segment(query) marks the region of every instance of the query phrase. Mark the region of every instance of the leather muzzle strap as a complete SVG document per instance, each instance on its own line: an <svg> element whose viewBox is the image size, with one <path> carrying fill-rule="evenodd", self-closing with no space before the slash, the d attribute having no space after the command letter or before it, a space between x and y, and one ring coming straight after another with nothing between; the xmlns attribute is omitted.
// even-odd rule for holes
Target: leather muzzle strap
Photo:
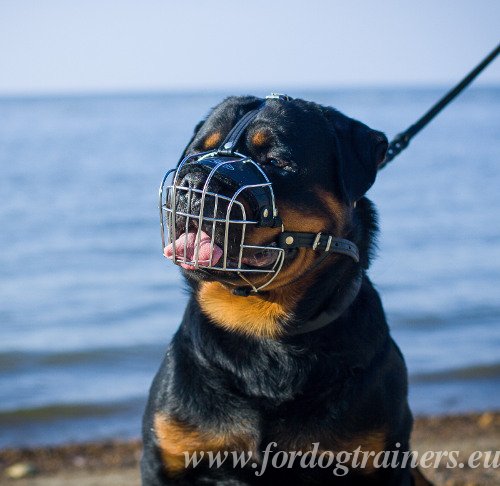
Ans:
<svg viewBox="0 0 500 486"><path fill-rule="evenodd" d="M338 238L331 235L319 233L295 232L290 232L284 231L279 236L278 246L283 249L306 248L310 248L328 253L336 253L350 256L357 264L359 261L359 251L356 245L352 242L342 238Z"/></svg>

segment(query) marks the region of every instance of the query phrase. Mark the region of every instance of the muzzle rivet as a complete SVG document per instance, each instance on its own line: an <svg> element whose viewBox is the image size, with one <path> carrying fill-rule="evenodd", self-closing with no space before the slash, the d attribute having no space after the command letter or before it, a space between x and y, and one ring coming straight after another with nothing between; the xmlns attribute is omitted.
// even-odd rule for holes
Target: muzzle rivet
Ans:
<svg viewBox="0 0 500 486"><path fill-rule="evenodd" d="M286 236L285 243L288 245L292 245L294 241L294 238L292 236L288 236L287 238Z"/></svg>
<svg viewBox="0 0 500 486"><path fill-rule="evenodd" d="M266 218L269 216L269 211L266 207L266 209L264 209L263 213L263 217Z"/></svg>
<svg viewBox="0 0 500 486"><path fill-rule="evenodd" d="M228 142L224 144L224 149L230 149L233 145L233 143L232 142Z"/></svg>

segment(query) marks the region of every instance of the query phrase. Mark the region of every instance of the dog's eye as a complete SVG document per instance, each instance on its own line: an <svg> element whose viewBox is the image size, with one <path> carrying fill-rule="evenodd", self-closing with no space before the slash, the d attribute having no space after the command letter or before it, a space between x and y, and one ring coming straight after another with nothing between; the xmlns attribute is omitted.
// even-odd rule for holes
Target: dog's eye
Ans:
<svg viewBox="0 0 500 486"><path fill-rule="evenodd" d="M276 167L283 168L286 164L282 161L275 158L269 158L265 160L266 165L271 165Z"/></svg>
<svg viewBox="0 0 500 486"><path fill-rule="evenodd" d="M295 171L295 169L294 164L292 164L286 161L272 157L270 157L265 160L264 165L269 166L275 167L286 171Z"/></svg>

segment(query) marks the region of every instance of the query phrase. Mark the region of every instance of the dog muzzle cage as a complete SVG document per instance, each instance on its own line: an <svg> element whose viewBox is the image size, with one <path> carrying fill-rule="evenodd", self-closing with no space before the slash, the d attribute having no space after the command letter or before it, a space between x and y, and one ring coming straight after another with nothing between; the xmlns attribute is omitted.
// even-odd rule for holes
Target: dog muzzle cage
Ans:
<svg viewBox="0 0 500 486"><path fill-rule="evenodd" d="M261 107L246 114L235 125L217 150L189 155L182 160L176 168L167 172L162 181L159 193L160 225L164 255L178 265L190 270L206 270L238 275L249 286L228 282L236 287L234 293L244 295L260 291L266 287L276 278L283 266L286 253L296 248L307 247L329 253L341 253L359 261L358 249L354 243L331 235L319 233L286 232L278 214L272 184L263 169L249 157L235 151L241 136L265 104L265 100ZM281 232L276 242L263 246L253 244L248 241L249 228L281 228ZM268 99L287 101L288 97L273 94Z"/></svg>
<svg viewBox="0 0 500 486"><path fill-rule="evenodd" d="M261 246L247 243L248 227L273 227L282 224L278 216L271 182L257 163L241 154L221 155L218 151L187 156L177 168L167 173L160 188L160 210L163 247L170 248L169 258L175 263L186 268L235 272L256 291L263 289L277 276L283 264L285 250L276 246ZM270 264L262 268L251 265L256 255L265 253ZM263 274L268 277L256 287L248 278L249 274ZM197 188L185 181L188 174L196 174L202 182ZM212 186L224 188L224 194L215 190Z"/></svg>

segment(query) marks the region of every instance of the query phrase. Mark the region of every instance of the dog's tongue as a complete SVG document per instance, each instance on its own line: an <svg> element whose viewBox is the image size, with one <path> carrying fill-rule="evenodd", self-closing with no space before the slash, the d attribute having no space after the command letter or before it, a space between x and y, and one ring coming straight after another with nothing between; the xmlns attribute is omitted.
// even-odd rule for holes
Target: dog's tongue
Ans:
<svg viewBox="0 0 500 486"><path fill-rule="evenodd" d="M198 247L198 262L199 266L214 266L220 259L223 252L221 248L214 243L212 255L210 253L212 240L205 232L201 231L197 240L197 231L184 233L179 236L175 242L175 253L180 265L185 269L190 270L195 270L194 266L187 263L183 263L183 261L190 262L194 261ZM164 257L172 259L174 253L173 248L174 244L170 243L164 250Z"/></svg>

